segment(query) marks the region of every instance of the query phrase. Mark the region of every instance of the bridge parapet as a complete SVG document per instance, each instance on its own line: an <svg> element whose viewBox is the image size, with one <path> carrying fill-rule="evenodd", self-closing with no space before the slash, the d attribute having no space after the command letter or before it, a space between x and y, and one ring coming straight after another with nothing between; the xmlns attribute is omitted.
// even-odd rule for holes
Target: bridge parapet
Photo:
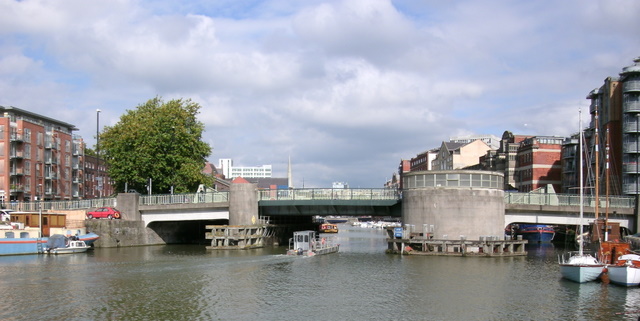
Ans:
<svg viewBox="0 0 640 321"><path fill-rule="evenodd" d="M399 200L399 195L398 190L385 188L375 189L370 188L348 189L318 188L311 188L307 189L291 189L263 190L259 191L258 201L293 200Z"/></svg>
<svg viewBox="0 0 640 321"><path fill-rule="evenodd" d="M207 192L205 193L174 194L165 194L142 196L140 198L140 205L156 205L179 204L187 204L210 203L222 203L229 202L229 192Z"/></svg>
<svg viewBox="0 0 640 321"><path fill-rule="evenodd" d="M556 194L534 193L505 192L505 204L512 205L529 205L552 206L580 206L580 196L573 194ZM599 197L599 208L635 208L635 198L628 196L609 196L607 205L607 197ZM586 207L595 207L595 196L584 196L583 201L583 205Z"/></svg>

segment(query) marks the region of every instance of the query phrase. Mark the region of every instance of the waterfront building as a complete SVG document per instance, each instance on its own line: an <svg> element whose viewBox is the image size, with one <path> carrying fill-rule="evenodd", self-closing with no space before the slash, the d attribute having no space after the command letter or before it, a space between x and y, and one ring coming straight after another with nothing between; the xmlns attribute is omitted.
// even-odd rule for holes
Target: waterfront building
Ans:
<svg viewBox="0 0 640 321"><path fill-rule="evenodd" d="M332 184L332 188L335 189L348 189L349 187L348 183L340 182L333 182Z"/></svg>
<svg viewBox="0 0 640 321"><path fill-rule="evenodd" d="M580 166L579 161L579 137L577 133L568 138L565 138L562 145L562 153L561 151L562 158L561 162L562 170L562 182L561 193L570 194L579 194L580 185L579 182L579 170Z"/></svg>
<svg viewBox="0 0 640 321"><path fill-rule="evenodd" d="M602 86L593 90L587 95L587 99L591 100L590 105L591 122L589 128L585 129L585 134L592 157L589 165L595 172L595 145L598 145L598 156L599 160L598 177L600 179L599 192L604 195L608 186L610 195L622 194L631 195L640 194L640 168L638 164L640 158L640 56L634 60L634 64L623 68L619 77L607 77ZM588 184L594 186L595 177L590 175ZM596 140L596 129L598 135Z"/></svg>
<svg viewBox="0 0 640 321"><path fill-rule="evenodd" d="M410 159L410 171L417 171L432 170L432 163L435 159L439 151L439 148L435 148L423 152L419 154L415 157Z"/></svg>
<svg viewBox="0 0 640 321"><path fill-rule="evenodd" d="M535 136L526 139L521 142L516 155L515 182L515 188L521 192L530 192L536 189L552 185L555 191L561 191L562 175L561 154L564 138L556 136Z"/></svg>
<svg viewBox="0 0 640 321"><path fill-rule="evenodd" d="M465 136L460 136L450 137L449 142L456 143L460 143L467 144L472 142L476 140L480 140L484 142L493 150L498 149L501 143L501 139L494 135L469 135Z"/></svg>
<svg viewBox="0 0 640 321"><path fill-rule="evenodd" d="M475 141L468 143L443 142L438 153L432 163L432 170L449 170L460 169L475 165L477 165L481 156L485 155L490 148L483 140L475 140Z"/></svg>
<svg viewBox="0 0 640 321"><path fill-rule="evenodd" d="M39 200L67 200L109 196L113 193L112 184L106 172L106 164L92 156L85 155L85 144L80 136L73 134L77 129L74 125L52 118L15 107L0 106L0 176L0 201L2 206L11 201L25 202Z"/></svg>
<svg viewBox="0 0 640 321"><path fill-rule="evenodd" d="M238 166L233 166L233 159L219 159L219 167L223 174L226 179L231 180L237 177L250 178L267 178L272 177L272 165L265 165L252 167Z"/></svg>
<svg viewBox="0 0 640 321"><path fill-rule="evenodd" d="M83 198L96 198L109 197L115 193L113 186L115 185L107 173L107 166L105 161L94 156L85 154L81 157L84 159L84 180L80 181L84 184L84 193Z"/></svg>
<svg viewBox="0 0 640 321"><path fill-rule="evenodd" d="M500 172L504 174L504 190L511 190L515 189L516 156L519 148L522 141L533 136L521 135L515 135L509 131L505 131L502 136L500 142L500 147L496 150L490 150L480 159L481 169Z"/></svg>

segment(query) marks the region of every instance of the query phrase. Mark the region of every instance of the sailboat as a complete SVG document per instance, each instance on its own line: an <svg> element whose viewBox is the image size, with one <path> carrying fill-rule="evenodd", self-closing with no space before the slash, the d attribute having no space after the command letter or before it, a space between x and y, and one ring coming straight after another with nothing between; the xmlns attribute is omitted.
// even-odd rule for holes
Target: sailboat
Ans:
<svg viewBox="0 0 640 321"><path fill-rule="evenodd" d="M596 280L603 272L605 265L600 262L592 255L584 252L584 242L581 238L578 242L579 250L565 253L559 257L560 270L562 277L579 283L583 283ZM578 235L582 237L583 233L584 199L583 164L583 134L582 129L581 110L580 113L579 149L580 169L580 202L579 231Z"/></svg>

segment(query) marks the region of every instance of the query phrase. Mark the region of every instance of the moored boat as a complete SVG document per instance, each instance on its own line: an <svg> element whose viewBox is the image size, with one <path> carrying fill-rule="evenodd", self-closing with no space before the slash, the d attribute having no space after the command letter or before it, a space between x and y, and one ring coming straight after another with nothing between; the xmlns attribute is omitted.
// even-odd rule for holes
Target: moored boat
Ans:
<svg viewBox="0 0 640 321"><path fill-rule="evenodd" d="M66 215L55 213L21 212L11 212L11 222L5 222L0 225L0 255L17 255L45 253L47 246L49 235L61 234L69 237L73 236L75 240L82 241L89 246L100 237L94 233L85 233L84 228L76 229L66 229Z"/></svg>
<svg viewBox="0 0 640 321"><path fill-rule="evenodd" d="M559 262L562 277L578 283L583 283L596 280L603 272L605 268L605 265L599 262L593 255L585 253L582 251L571 251L573 252L568 252L561 256Z"/></svg>
<svg viewBox="0 0 640 321"><path fill-rule="evenodd" d="M45 251L51 254L61 254L80 253L85 252L91 247L84 242L85 241L78 240L78 238L74 236L70 237L67 237L63 235L53 235L48 239L47 244Z"/></svg>
<svg viewBox="0 0 640 321"><path fill-rule="evenodd" d="M338 233L338 228L337 224L328 223L324 223L319 225L319 232L322 233Z"/></svg>
<svg viewBox="0 0 640 321"><path fill-rule="evenodd" d="M605 265L592 255L584 252L584 241L582 238L578 241L579 247L579 251L574 251L568 252L559 257L559 264L562 277L575 282L582 283L596 280L603 272ZM579 228L578 235L583 235L583 229L584 208L583 167L583 141L584 139L582 130L581 111L580 113L579 148L579 180L580 188L579 192L580 198L580 212L578 226Z"/></svg>
<svg viewBox="0 0 640 321"><path fill-rule="evenodd" d="M529 244L536 243L546 243L551 242L554 236L555 232L554 227L549 225L539 224L519 224L515 229L515 236L522 236L522 239L530 241Z"/></svg>
<svg viewBox="0 0 640 321"><path fill-rule="evenodd" d="M289 247L286 255L311 256L334 253L339 251L339 244L335 243L333 239L324 237L321 238L317 237L315 231L308 230L306 231L300 231L294 232L293 238L289 239Z"/></svg>
<svg viewBox="0 0 640 321"><path fill-rule="evenodd" d="M640 285L640 255L634 254L626 254L619 257L616 263L608 266L607 269L610 282L618 285L629 286L636 286Z"/></svg>

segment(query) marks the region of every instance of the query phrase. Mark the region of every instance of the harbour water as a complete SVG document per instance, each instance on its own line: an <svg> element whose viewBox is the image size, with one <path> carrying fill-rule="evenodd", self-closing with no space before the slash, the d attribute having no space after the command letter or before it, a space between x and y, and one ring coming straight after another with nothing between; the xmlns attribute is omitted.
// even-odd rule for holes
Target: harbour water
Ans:
<svg viewBox="0 0 640 321"><path fill-rule="evenodd" d="M405 256L385 254L385 231L340 225L340 231L336 236L341 245L340 253L311 257L285 257L286 247L268 248L244 251L207 251L204 246L186 245L99 249L83 254L49 256L39 255L0 257L0 285L3 307L0 311L0 320L346 320L637 320L640 315L640 288L626 288L598 283L577 284L560 279L556 255L563 250L550 245L528 247L529 254L523 257L483 258Z"/></svg>

